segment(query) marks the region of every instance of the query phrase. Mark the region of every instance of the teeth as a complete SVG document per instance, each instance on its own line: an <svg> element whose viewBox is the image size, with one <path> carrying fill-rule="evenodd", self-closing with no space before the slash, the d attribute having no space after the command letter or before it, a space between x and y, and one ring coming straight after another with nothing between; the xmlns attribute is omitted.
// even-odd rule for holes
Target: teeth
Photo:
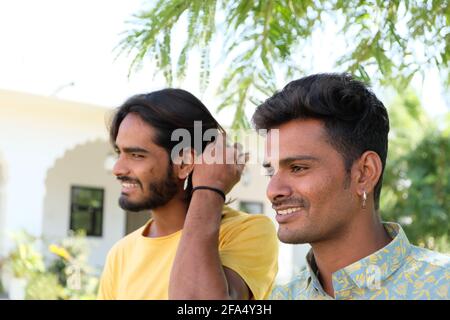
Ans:
<svg viewBox="0 0 450 320"><path fill-rule="evenodd" d="M125 188L133 188L137 187L137 184L127 183L122 183L122 186Z"/></svg>
<svg viewBox="0 0 450 320"><path fill-rule="evenodd" d="M280 210L276 212L279 214L284 215L288 214L301 210L301 207L298 207L294 208L289 208L285 210Z"/></svg>

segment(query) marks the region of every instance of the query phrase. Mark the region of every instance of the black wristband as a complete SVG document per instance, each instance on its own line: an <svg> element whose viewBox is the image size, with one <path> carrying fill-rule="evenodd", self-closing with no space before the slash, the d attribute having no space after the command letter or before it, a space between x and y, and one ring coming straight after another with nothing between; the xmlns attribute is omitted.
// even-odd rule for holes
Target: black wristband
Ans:
<svg viewBox="0 0 450 320"><path fill-rule="evenodd" d="M207 186L198 186L193 188L191 193L192 193L196 190L202 189L206 190L210 190L215 192L219 194L223 199L225 202L226 200L225 194L222 190L215 188Z"/></svg>

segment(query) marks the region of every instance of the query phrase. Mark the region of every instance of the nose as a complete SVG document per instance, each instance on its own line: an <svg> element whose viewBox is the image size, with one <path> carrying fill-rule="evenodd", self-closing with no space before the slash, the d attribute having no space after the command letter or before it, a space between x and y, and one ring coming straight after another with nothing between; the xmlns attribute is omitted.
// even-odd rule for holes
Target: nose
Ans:
<svg viewBox="0 0 450 320"><path fill-rule="evenodd" d="M292 194L292 190L291 188L285 179L279 173L274 175L273 175L269 182L267 189L267 195L268 199L272 202L280 201L284 199L285 198L289 198Z"/></svg>
<svg viewBox="0 0 450 320"><path fill-rule="evenodd" d="M123 156L119 156L116 161L113 167L113 171L112 169L113 174L117 177L121 176L125 176L129 174L129 170L127 166L126 165L126 161L121 157Z"/></svg>

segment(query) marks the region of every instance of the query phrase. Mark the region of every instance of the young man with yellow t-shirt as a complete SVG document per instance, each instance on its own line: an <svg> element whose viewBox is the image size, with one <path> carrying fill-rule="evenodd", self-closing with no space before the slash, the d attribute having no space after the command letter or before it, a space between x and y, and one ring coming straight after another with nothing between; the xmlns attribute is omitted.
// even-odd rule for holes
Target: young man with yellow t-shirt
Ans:
<svg viewBox="0 0 450 320"><path fill-rule="evenodd" d="M204 105L190 93L179 89L166 89L148 94L138 95L127 100L116 112L111 122L110 137L118 156L113 172L123 185L118 204L124 209L130 211L152 210L152 219L144 226L119 241L109 252L102 276L98 295L100 299L268 299L277 272L278 244L274 225L268 217L240 212L224 206L225 196L239 180L247 158L245 154L240 154L238 148L224 147L223 130ZM203 133L211 130L216 133L214 142L202 141ZM184 133L193 139L178 140Z"/></svg>

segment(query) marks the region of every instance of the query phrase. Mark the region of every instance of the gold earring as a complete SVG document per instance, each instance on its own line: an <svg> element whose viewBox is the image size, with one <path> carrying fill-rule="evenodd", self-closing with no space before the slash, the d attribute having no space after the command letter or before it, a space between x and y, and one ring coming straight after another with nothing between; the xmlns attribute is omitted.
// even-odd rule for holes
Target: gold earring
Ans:
<svg viewBox="0 0 450 320"><path fill-rule="evenodd" d="M364 189L363 193L363 197L362 208L365 209L366 207L367 194L366 193Z"/></svg>

